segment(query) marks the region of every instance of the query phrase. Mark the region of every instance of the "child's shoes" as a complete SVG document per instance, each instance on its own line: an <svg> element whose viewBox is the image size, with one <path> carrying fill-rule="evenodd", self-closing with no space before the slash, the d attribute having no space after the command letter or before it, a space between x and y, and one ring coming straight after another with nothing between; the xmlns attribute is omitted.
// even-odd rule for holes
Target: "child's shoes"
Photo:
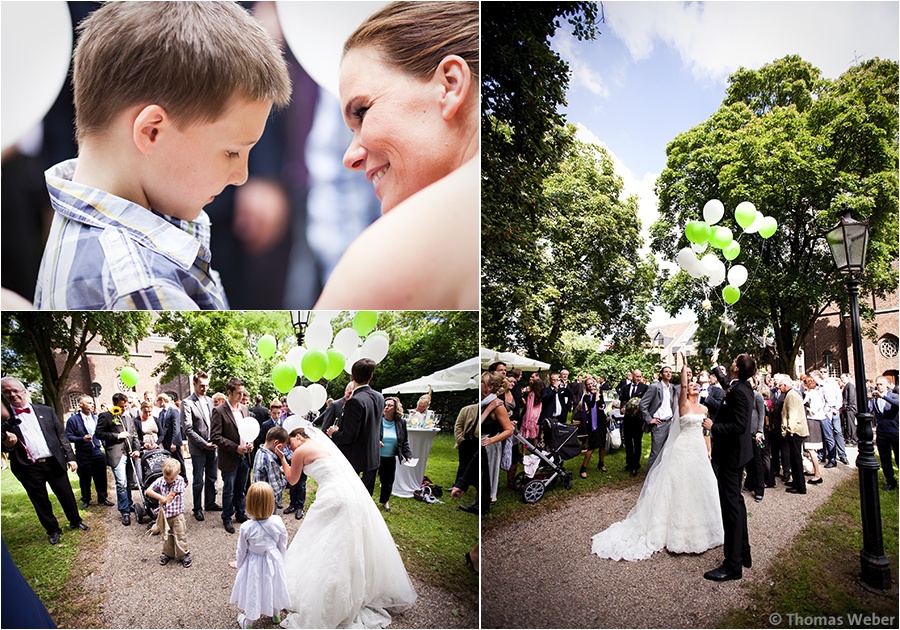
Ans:
<svg viewBox="0 0 900 630"><path fill-rule="evenodd" d="M167 555L163 553L162 553L159 558L159 564L162 565L166 565L172 558Z"/></svg>
<svg viewBox="0 0 900 630"><path fill-rule="evenodd" d="M191 554L186 554L182 560L182 565L183 563L184 568L188 568L191 566L192 562L190 555Z"/></svg>

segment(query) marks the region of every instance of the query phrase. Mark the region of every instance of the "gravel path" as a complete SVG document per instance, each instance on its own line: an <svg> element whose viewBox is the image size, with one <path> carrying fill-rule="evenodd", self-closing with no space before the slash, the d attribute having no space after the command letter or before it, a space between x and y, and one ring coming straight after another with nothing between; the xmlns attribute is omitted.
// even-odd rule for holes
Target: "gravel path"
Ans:
<svg viewBox="0 0 900 630"><path fill-rule="evenodd" d="M99 616L93 620L99 628L236 628L237 607L229 603L235 572L227 564L234 559L238 533L231 535L224 531L219 513L207 513L204 522L197 522L191 514L192 499L188 491L186 499L187 536L194 564L188 569L173 561L164 567L157 563L163 544L159 536L150 536L148 530L133 519L130 527L123 526L115 507L103 508L92 504L88 521L102 544L82 559L91 569L83 579L83 587L100 600ZM419 597L409 610L395 615L391 628L476 628L478 621L477 601L474 594L468 599L426 583L410 575ZM302 522L289 515L283 517L291 539ZM262 618L254 625L258 628L273 627L270 619ZM220 478L217 499L222 500ZM191 478L189 458L187 478Z"/></svg>
<svg viewBox="0 0 900 630"><path fill-rule="evenodd" d="M753 568L744 570L743 580L717 583L705 580L702 573L719 565L722 560L721 546L701 554L673 555L664 550L641 562L603 560L590 553L591 536L625 517L636 501L642 484L573 499L560 508L544 511L536 518L527 518L510 525L491 528L484 534L482 546L482 628L690 628L713 627L725 610L748 605L747 587L764 579L769 562L782 550L788 548L813 511L825 501L836 484L855 475L855 467L840 465L836 468L822 471L825 484L809 486L807 495L788 495L780 481L775 489L767 489L764 501L758 504L745 493ZM848 448L848 459L855 462L856 450ZM531 506L523 504L521 510L540 508L540 503ZM561 486L550 492L566 492Z"/></svg>

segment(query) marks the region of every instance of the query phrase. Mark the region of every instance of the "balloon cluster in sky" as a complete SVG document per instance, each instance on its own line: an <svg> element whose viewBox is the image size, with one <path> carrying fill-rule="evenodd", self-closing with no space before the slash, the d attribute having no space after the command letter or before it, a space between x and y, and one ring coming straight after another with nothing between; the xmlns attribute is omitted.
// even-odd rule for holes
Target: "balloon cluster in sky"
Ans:
<svg viewBox="0 0 900 630"><path fill-rule="evenodd" d="M679 267L696 280L705 279L707 287L712 288L719 286L727 279L728 283L722 290L722 298L727 305L732 305L740 299L740 287L748 280L748 271L744 265L736 264L727 269L725 263L716 254L714 250L720 250L724 259L730 263L738 258L741 252L739 238L735 239L731 229L718 224L724 216L725 210L724 204L716 198L705 203L703 210L703 221L689 221L685 228L685 234L691 245L680 250L676 257ZM764 239L771 237L777 229L777 221L759 212L751 202L745 201L738 204L734 212L735 220L745 233L757 233ZM701 302L704 309L711 309L711 303L708 297Z"/></svg>
<svg viewBox="0 0 900 630"><path fill-rule="evenodd" d="M377 311L358 311L354 316L351 327L339 330L335 335L327 316L315 316L305 332L305 346L295 346L288 351L284 361L276 365L272 372L272 381L278 391L287 394L288 407L299 417L305 416L310 410L320 410L325 403L327 396L324 386L318 383L321 379L332 380L343 371L350 373L353 364L361 358L368 358L378 363L386 357L389 347L389 338L387 332L374 330L377 322ZM267 359L275 355L277 347L276 339L270 335L264 335L257 341L257 350L262 358ZM300 374L313 383L308 386L295 386L296 380Z"/></svg>

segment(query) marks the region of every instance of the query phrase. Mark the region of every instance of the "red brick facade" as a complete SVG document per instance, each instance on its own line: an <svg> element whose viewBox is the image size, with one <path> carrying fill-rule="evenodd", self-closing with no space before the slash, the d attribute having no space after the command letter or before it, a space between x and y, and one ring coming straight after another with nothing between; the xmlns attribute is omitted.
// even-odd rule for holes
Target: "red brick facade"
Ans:
<svg viewBox="0 0 900 630"><path fill-rule="evenodd" d="M853 376L854 370L851 327L849 313L842 314L835 308L830 307L816 322L812 331L805 340L804 347L806 370L829 368L831 374L849 373ZM864 336L863 341L864 360L866 377L874 381L879 376L887 376L892 382L897 383L898 377L898 357L897 352L900 323L898 319L898 309L900 309L900 293L896 292L884 300L869 298L867 305L875 310L874 328L876 332L876 341ZM863 329L870 327L863 321Z"/></svg>
<svg viewBox="0 0 900 630"><path fill-rule="evenodd" d="M154 396L162 392L167 393L175 399L182 399L191 393L191 383L188 375L183 375L171 382L161 383L151 375L154 370L164 359L163 349L167 342L161 338L152 336L141 341L131 351L131 363L140 376L136 386L130 390L124 386L118 378L119 371L126 365L121 357L109 354L97 340L91 343L80 361L73 366L61 397L64 409L73 410L79 396L91 393L91 384L95 382L101 385L101 395L95 399L95 406L99 410L101 402L110 407L112 395L117 391L134 392L140 398L145 391L152 391ZM61 369L66 357L60 354L56 358L57 368Z"/></svg>

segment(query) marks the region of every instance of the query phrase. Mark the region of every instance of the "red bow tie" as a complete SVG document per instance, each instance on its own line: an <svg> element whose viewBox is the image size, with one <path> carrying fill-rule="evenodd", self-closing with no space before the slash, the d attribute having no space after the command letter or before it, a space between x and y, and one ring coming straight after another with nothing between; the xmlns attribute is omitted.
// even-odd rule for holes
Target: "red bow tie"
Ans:
<svg viewBox="0 0 900 630"><path fill-rule="evenodd" d="M17 414L30 413L31 413L31 409L27 407L25 408L16 408L15 411Z"/></svg>

